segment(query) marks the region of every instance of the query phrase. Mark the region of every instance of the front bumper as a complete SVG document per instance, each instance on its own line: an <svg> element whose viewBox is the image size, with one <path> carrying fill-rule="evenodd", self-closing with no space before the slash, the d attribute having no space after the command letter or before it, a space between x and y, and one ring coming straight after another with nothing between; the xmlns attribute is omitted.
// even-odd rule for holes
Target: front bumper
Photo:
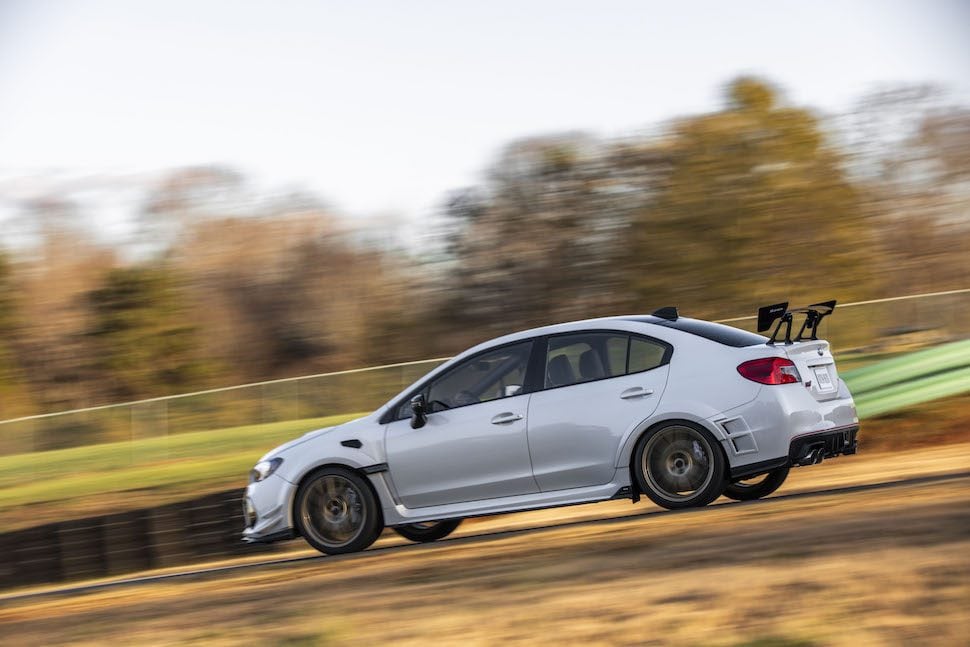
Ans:
<svg viewBox="0 0 970 647"><path fill-rule="evenodd" d="M295 537L290 511L293 496L295 492L295 486L277 475L273 474L261 482L248 484L243 501L243 510L245 525L242 535L243 541L254 543L263 543Z"/></svg>

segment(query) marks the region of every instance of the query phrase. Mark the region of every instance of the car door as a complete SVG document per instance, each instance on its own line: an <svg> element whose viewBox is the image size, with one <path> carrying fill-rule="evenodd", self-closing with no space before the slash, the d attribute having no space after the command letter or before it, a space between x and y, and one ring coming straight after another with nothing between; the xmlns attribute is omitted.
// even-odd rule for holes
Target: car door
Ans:
<svg viewBox="0 0 970 647"><path fill-rule="evenodd" d="M545 350L545 371L544 388L531 395L528 414L528 436L535 478L542 491L547 491L605 484L613 478L619 444L627 431L651 415L656 408L666 385L672 348L665 342L623 332L591 331L549 337Z"/></svg>
<svg viewBox="0 0 970 647"><path fill-rule="evenodd" d="M412 430L406 404L401 406L395 420L387 425L385 438L389 477L400 500L409 509L533 493L539 490L532 473L527 434L528 395L525 388L525 378L533 342L529 340L487 351L466 360L422 387L418 392L425 394L430 409L425 426Z"/></svg>

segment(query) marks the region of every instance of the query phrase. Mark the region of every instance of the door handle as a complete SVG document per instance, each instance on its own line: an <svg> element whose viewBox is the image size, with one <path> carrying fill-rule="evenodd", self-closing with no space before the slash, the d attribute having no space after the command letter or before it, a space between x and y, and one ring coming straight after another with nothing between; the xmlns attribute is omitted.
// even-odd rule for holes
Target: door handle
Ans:
<svg viewBox="0 0 970 647"><path fill-rule="evenodd" d="M509 423L520 420L524 417L522 415L509 412L505 412L507 413L502 413L495 416L491 419L491 424L504 424Z"/></svg>
<svg viewBox="0 0 970 647"><path fill-rule="evenodd" d="M622 391L619 398L628 399L648 396L653 394L653 390L640 387L633 387Z"/></svg>

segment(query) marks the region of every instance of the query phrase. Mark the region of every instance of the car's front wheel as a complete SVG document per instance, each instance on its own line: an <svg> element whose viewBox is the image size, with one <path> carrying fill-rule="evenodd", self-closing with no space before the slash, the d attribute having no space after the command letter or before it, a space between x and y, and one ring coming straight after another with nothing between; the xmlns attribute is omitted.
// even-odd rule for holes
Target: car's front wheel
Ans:
<svg viewBox="0 0 970 647"><path fill-rule="evenodd" d="M697 425L684 421L678 421L664 424L651 430L640 439L634 457L633 467L640 490L655 503L665 508L674 509L703 506L715 500L723 492L726 475L726 459L711 435Z"/></svg>
<svg viewBox="0 0 970 647"><path fill-rule="evenodd" d="M723 495L729 498L740 501L754 500L767 496L777 490L785 482L791 467L785 466L771 471L765 474L748 479L737 481L726 486Z"/></svg>
<svg viewBox="0 0 970 647"><path fill-rule="evenodd" d="M411 524L393 527L394 532L407 539L416 542L432 542L443 538L451 534L458 526L461 522L461 519L455 519Z"/></svg>
<svg viewBox="0 0 970 647"><path fill-rule="evenodd" d="M335 554L355 552L365 549L376 540L383 528L382 514L376 497L362 476L349 469L337 467L327 467L313 473L301 483L296 496L295 520L299 532L311 546L324 553Z"/></svg>

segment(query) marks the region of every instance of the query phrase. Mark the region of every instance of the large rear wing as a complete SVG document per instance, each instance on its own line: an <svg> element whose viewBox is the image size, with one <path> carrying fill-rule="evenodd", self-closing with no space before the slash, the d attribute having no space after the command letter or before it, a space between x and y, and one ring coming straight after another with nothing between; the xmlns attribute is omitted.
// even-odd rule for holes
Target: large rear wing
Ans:
<svg viewBox="0 0 970 647"><path fill-rule="evenodd" d="M788 302L764 306L758 310L758 332L764 332L770 329L773 323L777 320L777 324L767 343L769 345L773 345L783 325L786 326L784 341L785 345L800 341L804 339L817 340L817 330L822 319L832 313L836 305L836 299L814 304L805 307L788 309ZM803 314L805 319L796 337L792 341L791 334L794 315ZM805 337L806 333L810 334Z"/></svg>

